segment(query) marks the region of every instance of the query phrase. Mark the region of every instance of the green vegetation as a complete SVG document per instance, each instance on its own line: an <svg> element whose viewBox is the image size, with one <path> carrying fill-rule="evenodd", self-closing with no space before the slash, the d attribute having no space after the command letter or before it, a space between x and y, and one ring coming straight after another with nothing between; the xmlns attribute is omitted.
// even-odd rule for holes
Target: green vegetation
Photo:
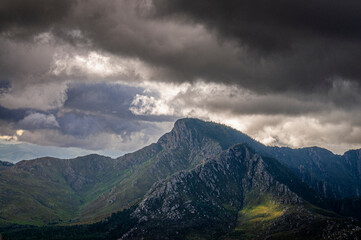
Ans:
<svg viewBox="0 0 361 240"><path fill-rule="evenodd" d="M268 222L283 215L283 214L286 210L286 208L282 208L279 204L274 201L269 200L265 202L264 202L259 205L245 208L240 211L240 222L249 222L254 224Z"/></svg>
<svg viewBox="0 0 361 240"><path fill-rule="evenodd" d="M238 236L246 239L254 237L258 235L259 233L264 231L272 225L272 223L280 217L288 210L289 206L281 205L277 201L273 200L270 195L265 195L260 198L250 199L252 201L246 205L243 209L239 211L238 215L237 224L233 232L228 235L233 236Z"/></svg>
<svg viewBox="0 0 361 240"><path fill-rule="evenodd" d="M2 234L3 240L50 240L48 239L57 240L107 240L116 239L128 231L134 224L135 220L130 217L131 212L135 210L136 204L130 208L113 214L103 221L88 225L60 226L45 226L41 227L18 225L7 225L0 227L0 233Z"/></svg>

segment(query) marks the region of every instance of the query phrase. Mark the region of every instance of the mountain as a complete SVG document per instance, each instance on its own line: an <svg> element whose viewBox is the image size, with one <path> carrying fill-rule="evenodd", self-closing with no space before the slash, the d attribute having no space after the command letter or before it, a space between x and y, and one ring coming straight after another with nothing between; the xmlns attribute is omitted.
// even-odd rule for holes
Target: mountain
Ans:
<svg viewBox="0 0 361 240"><path fill-rule="evenodd" d="M343 221L326 211L321 211L316 206L322 204L322 199L311 189L291 172L272 158L264 158L253 152L244 143L232 147L214 159L189 171L181 171L164 180L157 182L148 192L131 216L139 221L120 239L255 239L267 237L267 239L295 239L299 238L318 239L356 238L361 236L361 228L357 225ZM324 226L324 231L320 231L319 226Z"/></svg>
<svg viewBox="0 0 361 240"><path fill-rule="evenodd" d="M256 153L245 144L237 144L212 157L207 161L191 169L177 172L164 179L157 181L145 195L140 203L134 205L128 209L113 215L105 221L90 225L82 225L66 227L26 228L16 229L9 227L4 235L4 239L62 239L214 239L222 239L226 240L237 239L358 239L361 235L360 223L350 219L344 219L323 208L327 208L322 198L288 169L272 158L263 157Z"/></svg>
<svg viewBox="0 0 361 240"><path fill-rule="evenodd" d="M114 168L114 163L112 159L96 155L90 155L70 160L64 160L52 158L43 158L27 161L22 161L16 164L6 168L0 169L0 221L27 224L31 223L36 224L52 223L72 220L79 208L85 203L87 198L92 198L102 190L101 188L109 183L108 181L113 178L112 172Z"/></svg>
<svg viewBox="0 0 361 240"><path fill-rule="evenodd" d="M223 150L238 142L253 141L250 137L235 130L225 126L209 122L204 122L197 119L184 119L176 122L173 130L160 138L157 143L152 144L136 152L125 155L116 159L112 159L94 154L72 159L41 158L29 161L22 161L9 168L0 171L0 198L4 199L0 203L0 221L16 223L27 223L40 225L45 224L66 223L79 221L83 222L100 220L112 213L127 207L140 200L155 182L181 170L191 169L209 158L218 154ZM261 147L261 143L253 142Z"/></svg>
<svg viewBox="0 0 361 240"><path fill-rule="evenodd" d="M0 140L0 159L6 161L10 162L15 163L22 160L29 159L33 159L42 157L47 156L52 156L66 158L72 158L72 157L93 153L89 150L84 150L77 148L69 148L49 146L41 146L33 144L23 142L21 143L17 143L7 142L3 140Z"/></svg>
<svg viewBox="0 0 361 240"><path fill-rule="evenodd" d="M361 149L357 150L350 150L342 155L336 155L326 149L315 147L310 147L295 149L284 147L269 147L262 144L242 133L236 130L219 124L209 123L196 119L181 119L180 122L185 121L188 128L197 129L197 131L222 145L222 149L225 149L233 144L240 143L246 143L257 152L265 156L271 157L276 159L289 168L306 183L309 185L321 195L327 198L337 199L355 197L361 196ZM223 132L217 128L222 126L223 129L228 129Z"/></svg>
<svg viewBox="0 0 361 240"><path fill-rule="evenodd" d="M218 124L206 122L196 119L181 119L176 122L175 129L180 125L184 124L186 128L181 129L185 131L191 130L197 132L199 136L204 136L219 144L223 150L232 145L238 143L246 143L257 152L265 156L273 157L289 168L306 183L323 196L327 198L338 199L343 198L358 197L361 193L361 149L357 150L351 150L342 155L336 155L326 149L315 147L310 147L295 149L284 147L269 147L260 143L248 136L234 129Z"/></svg>
<svg viewBox="0 0 361 240"><path fill-rule="evenodd" d="M34 224L38 225L49 224L90 223L103 219L113 213L129 207L142 201L145 195L155 182L164 180L181 171L188 171L203 165L237 143L244 143L260 155L276 159L305 183L309 185L318 195L339 200L339 204L328 203L339 212L345 214L351 210L342 212L342 198L358 196L360 187L360 150L354 150L346 153L342 156L335 155L324 149L314 147L299 149L267 147L244 134L229 127L211 122L206 122L196 119L181 119L176 122L172 131L164 135L156 142L133 153L127 154L116 159L93 154L72 159L41 158L28 161L22 161L12 166L0 168L0 223Z"/></svg>

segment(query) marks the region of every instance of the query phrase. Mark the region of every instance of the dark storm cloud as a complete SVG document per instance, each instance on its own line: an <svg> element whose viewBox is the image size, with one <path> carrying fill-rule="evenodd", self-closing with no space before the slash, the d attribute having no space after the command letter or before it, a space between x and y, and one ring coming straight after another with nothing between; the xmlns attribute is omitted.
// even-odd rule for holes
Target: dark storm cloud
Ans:
<svg viewBox="0 0 361 240"><path fill-rule="evenodd" d="M59 125L54 115L52 114L47 114L35 112L36 113L31 113L29 114L17 124L17 127L23 129L29 130L44 129L54 129L59 128Z"/></svg>
<svg viewBox="0 0 361 240"><path fill-rule="evenodd" d="M323 91L332 87L332 78L338 77L357 82L361 81L361 69L358 64L361 60L361 19L360 15L361 5L358 1L332 2L322 0L309 2L280 0L274 1L199 1L178 0L174 1L155 1L155 9L142 8L141 1L108 2L100 5L92 2L80 13L81 19L77 24L98 48L122 55L137 57L158 68L160 72L153 78L181 82L199 80L236 84L259 92L278 91ZM207 26L208 32L197 23ZM192 30L186 27L192 26Z"/></svg>
<svg viewBox="0 0 361 240"><path fill-rule="evenodd" d="M49 129L58 131L58 134L80 138L103 133L120 135L126 142L132 134L141 131L148 131L153 132L159 130L152 122L161 121L170 121L175 119L171 116L148 116L134 115L129 109L133 99L136 94L143 93L144 88L126 86L117 84L112 84L100 83L94 84L74 83L69 85L66 95L66 100L62 107L49 111L40 111L36 109L10 109L0 106L0 119L4 123L11 123L12 133L19 129L28 130L33 132L37 130L45 130Z"/></svg>
<svg viewBox="0 0 361 240"><path fill-rule="evenodd" d="M67 99L64 103L64 110L79 111L90 113L94 115L107 115L123 119L123 121L139 120L148 121L172 121L176 119L171 116L152 116L134 115L129 109L135 96L138 94L144 94L144 88L127 86L119 84L108 84L104 83L90 84L85 84L82 83L78 84L71 84L67 92ZM156 92L151 94L156 95Z"/></svg>
<svg viewBox="0 0 361 240"><path fill-rule="evenodd" d="M18 136L19 140L37 144L64 147L77 147L85 149L99 150L110 148L125 151L135 150L139 148L139 144L142 145L148 143L155 136L159 136L165 131L154 123L125 118L121 118L114 116L102 114L97 114L87 113L73 109L75 111L63 113L55 118L50 114L41 116L37 113L33 114L29 120L25 119L19 122L18 126L26 126L25 123L29 122L28 127L31 123L32 127L24 128L25 132L20 136Z"/></svg>
<svg viewBox="0 0 361 240"><path fill-rule="evenodd" d="M116 134L121 136L125 139L135 132L150 128L156 128L150 123L140 122L141 120L146 121L169 121L174 119L168 116L139 116L132 113L129 108L135 95L143 92L144 88L126 86L117 84L95 83L97 84L74 83L69 85L66 95L66 100L61 108L48 112L31 112L15 126L19 128L30 130L43 129L58 129L61 134L82 138L91 135L96 135L102 133Z"/></svg>
<svg viewBox="0 0 361 240"><path fill-rule="evenodd" d="M134 115L129 111L129 107L135 95L143 92L144 89L140 88L124 86L125 85L109 84L100 83L98 84L74 84L68 89L67 94L67 99L64 104L64 108L76 109L80 110L112 115L124 118L134 118Z"/></svg>
<svg viewBox="0 0 361 240"><path fill-rule="evenodd" d="M361 34L360 27L361 21L361 14L360 16L361 5L360 1L355 0L337 1L329 1L321 0L309 1L295 0L291 1L285 0L266 1L262 0L256 0L252 1L240 0L211 1L205 0L196 1L186 0L177 0L173 1L159 0L154 0L157 10L157 14L164 16L172 15L179 16L186 15L196 22L202 22L219 32L227 36L234 37L241 41L261 48L262 49L272 51L280 49L290 48L295 39L300 37L304 39L308 37L333 38L341 40L361 40Z"/></svg>
<svg viewBox="0 0 361 240"><path fill-rule="evenodd" d="M141 124L135 120L138 118L128 110L134 96L138 93L142 92L143 88L130 87L122 85L101 83L95 84L71 84L67 92L67 99L64 104L63 113L59 114L58 120L60 125L60 130L63 134L81 137L98 134L103 132L119 134L123 137L127 137L132 133L147 128L146 124Z"/></svg>
<svg viewBox="0 0 361 240"><path fill-rule="evenodd" d="M0 120L8 121L13 122L13 121L16 122L22 119L26 116L27 110L22 109L18 109L12 110L14 109L8 109L4 107L0 106Z"/></svg>
<svg viewBox="0 0 361 240"><path fill-rule="evenodd" d="M324 90L332 87L332 78L337 77L356 82L361 82L361 69L358 65L361 60L361 14L361 3L355 0L333 1L316 0L311 2L278 0L274 1L242 1L228 0L224 1L206 0L195 1L185 0L166 1L162 0L114 1L98 1L91 0L59 3L56 1L36 1L33 6L23 1L14 4L6 3L2 8L4 12L9 12L1 21L4 26L23 26L19 28L30 29L27 24L38 26L44 31L48 30L63 40L70 41L80 37L70 33L77 29L82 37L88 40L93 48L107 51L122 56L138 58L153 67L154 72L149 78L158 81L188 82L198 80L235 84L259 92L266 93L270 91L282 92L289 91L318 91L322 94ZM16 12L20 13L30 8L23 17L14 17ZM58 7L59 13L49 14Z"/></svg>
<svg viewBox="0 0 361 240"><path fill-rule="evenodd" d="M63 134L75 136L80 137L85 137L90 135L94 135L105 132L120 135L124 138L129 137L130 134L134 133L149 127L147 123L141 123L137 121L132 121L129 119L124 119L113 117L96 115L80 113L68 113L63 116L59 117L58 119L60 126L60 130Z"/></svg>
<svg viewBox="0 0 361 240"><path fill-rule="evenodd" d="M10 82L8 81L1 81L0 79L0 94L7 91L10 87Z"/></svg>
<svg viewBox="0 0 361 240"><path fill-rule="evenodd" d="M251 114L297 116L328 111L331 107L324 102L316 101L312 99L301 98L297 99L298 98L276 95L261 96L255 95L250 95L242 96L241 94L236 97L231 97L226 95L210 96L206 95L202 99L196 98L196 93L192 93L188 92L177 97L179 99L187 106L191 106L198 107L202 109L206 109L210 112L229 112L234 115Z"/></svg>
<svg viewBox="0 0 361 240"><path fill-rule="evenodd" d="M176 19L188 19L195 23L205 24L210 29L217 32L220 39L230 38L236 40L240 46L245 46L252 52L251 54L259 58L258 66L253 62L256 72L249 72L249 81L242 79L236 80L237 76L230 77L228 81L237 82L251 88L262 89L256 86L260 84L270 89L281 90L312 89L322 87L331 87L332 82L327 79L336 76L361 82L361 70L358 64L361 60L361 2L356 0L338 1L328 1L320 0L304 2L299 0L291 1L284 0L268 1L259 0L253 1L238 0L215 1L199 0L201 1L179 0L171 1L155 0L156 8L156 15L165 19L171 16ZM246 77L239 74L241 78Z"/></svg>
<svg viewBox="0 0 361 240"><path fill-rule="evenodd" d="M59 1L57 0L34 0L30 1L14 0L5 0L1 2L0 9L0 32L4 33L11 37L24 38L43 31L48 31L49 28L54 27L67 16L67 15L76 1L66 0Z"/></svg>

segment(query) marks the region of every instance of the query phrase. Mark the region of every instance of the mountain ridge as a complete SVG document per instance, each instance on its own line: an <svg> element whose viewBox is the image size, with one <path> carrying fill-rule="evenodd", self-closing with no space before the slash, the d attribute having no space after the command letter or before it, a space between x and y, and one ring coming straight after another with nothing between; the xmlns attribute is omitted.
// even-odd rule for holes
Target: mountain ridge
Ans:
<svg viewBox="0 0 361 240"><path fill-rule="evenodd" d="M357 196L360 186L361 167L360 150L349 150L346 155L338 156L322 148L308 148L298 149L271 147L266 147L245 134L227 126L191 118L177 120L172 130L161 137L158 141L135 152L127 154L115 159L94 154L71 159L44 158L22 162L0 170L0 195L5 199L1 204L2 209L0 216L6 221L22 223L45 224L53 223L90 222L100 220L112 213L127 207L142 199L144 195L154 183L169 176L178 171L189 170L203 163L235 144L243 142L263 156L274 158L291 169L300 178L322 196L336 199L346 197ZM10 209L15 209L8 203L17 202L21 205L20 199L31 199L32 207L24 210L22 220L18 222L19 215L13 215ZM22 197L15 199L8 199L9 193ZM340 176L330 180L330 176L342 173ZM39 213L39 218L34 219L34 210ZM330 164L336 162L336 167L330 168ZM33 189L32 193L28 194L26 189ZM25 177L32 180L24 183ZM68 199L61 199L65 195ZM41 188L45 189L42 193Z"/></svg>
<svg viewBox="0 0 361 240"><path fill-rule="evenodd" d="M361 227L356 221L343 218L336 213L361 219L360 200L335 199L325 199L329 196L335 196L346 192L338 191L337 186L350 185L349 192L357 191L358 185L352 185L349 180L357 180L360 153L356 150L348 152L345 159L321 148L292 149L286 148L266 147L248 136L227 126L195 119L181 119L176 122L173 130L161 137L158 141L135 152L127 154L115 159L94 154L71 159L44 158L21 162L12 166L0 169L0 222L11 223L46 225L58 225L53 227L38 228L29 226L6 230L5 236L15 236L8 239L20 239L29 234L36 239L46 239L55 234L60 239L74 238L79 239L113 239L121 237L125 239L211 239L263 239L258 236L268 236L275 239L281 235L286 239L297 236L301 239L318 239L325 237L335 240L345 234L351 239L360 236ZM336 173L331 164L335 164L337 171L336 180L345 179L335 187L329 177ZM91 223L98 222L90 225L79 225L71 227L59 226L77 223ZM344 179L343 173L351 173ZM317 230L322 226L325 231ZM324 188L319 189L317 184Z"/></svg>

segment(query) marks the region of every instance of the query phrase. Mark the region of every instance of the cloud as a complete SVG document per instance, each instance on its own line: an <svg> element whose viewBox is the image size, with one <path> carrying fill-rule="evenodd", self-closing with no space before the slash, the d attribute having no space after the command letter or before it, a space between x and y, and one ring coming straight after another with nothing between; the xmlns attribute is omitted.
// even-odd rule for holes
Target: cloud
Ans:
<svg viewBox="0 0 361 240"><path fill-rule="evenodd" d="M55 109L61 107L66 99L67 83L53 83L40 83L28 85L13 84L13 86L7 92L0 95L0 104L4 107L12 109L31 108L41 110L48 110Z"/></svg>
<svg viewBox="0 0 361 240"><path fill-rule="evenodd" d="M64 105L59 112L59 116L70 112L88 114L100 117L107 117L111 118L114 117L127 121L135 120L138 121L148 121L152 122L157 121L171 121L176 119L168 114L164 116L150 115L144 115L134 114L131 110L132 103L137 94L144 94L147 89L144 88L145 84L141 84L143 87L114 83L95 83L91 84L77 83L69 84L69 88L67 91L67 99L64 103ZM157 95L159 91L153 91L146 96L151 96L152 94Z"/></svg>
<svg viewBox="0 0 361 240"><path fill-rule="evenodd" d="M142 146L156 140L162 134L171 127L171 123L175 118L171 116L144 116L134 115L129 109L134 97L139 93L143 93L144 89L139 87L134 87L121 84L94 83L89 84L74 82L66 84L66 89L64 92L64 101L56 107L46 110L38 111L39 106L35 106L35 108L11 109L0 107L0 121L3 121L0 130L0 136L4 139L15 141L23 141L37 144L64 147L77 147L85 149L98 150L106 149L111 150L116 152L128 150L136 150L140 143ZM20 129L23 134L18 134ZM32 99L30 103L35 102Z"/></svg>
<svg viewBox="0 0 361 240"><path fill-rule="evenodd" d="M134 114L164 115L168 114L180 117L195 117L227 124L246 133L265 144L281 146L301 147L317 145L328 148L338 153L342 153L350 148L357 148L361 147L359 135L361 127L359 107L360 99L357 94L359 90L354 84L348 81L336 79L332 88L326 97L313 94L302 95L288 94L259 94L235 86L231 87L223 84L206 84L202 82L179 86L175 92L172 85L159 87L155 84L142 94L137 94L134 98L131 109ZM158 94L148 95L157 89L161 89ZM354 104L347 104L348 99L353 99ZM169 94L168 88L173 90L173 94ZM348 106L343 108L342 103Z"/></svg>
<svg viewBox="0 0 361 240"><path fill-rule="evenodd" d="M115 80L120 81L122 80L126 82L132 79L145 79L148 69L142 62L136 59L123 57L122 58L112 54L101 52L92 51L88 52L72 52L66 48L62 48L54 53L52 63L49 72L55 76L53 77L71 78L75 76L79 79L83 78L87 80L87 82L99 82L99 79L105 80L106 79L110 82Z"/></svg>
<svg viewBox="0 0 361 240"><path fill-rule="evenodd" d="M15 109L17 110L8 109L4 107L0 106L0 120L10 121L11 122L18 121L24 118L26 114L26 110L22 109Z"/></svg>
<svg viewBox="0 0 361 240"><path fill-rule="evenodd" d="M58 111L57 116L62 134L75 136L80 138L87 137L91 135L98 135L102 133L116 134L125 142L129 140L133 134L137 132L150 130L155 128L154 122L172 121L174 117L168 115L163 117L136 115L130 109L132 101L138 94L144 92L143 88L129 86L118 84L113 84L97 83L95 84L71 84L67 92L67 99L62 108Z"/></svg>
<svg viewBox="0 0 361 240"><path fill-rule="evenodd" d="M361 19L359 13L361 5L358 1L351 0L344 3L336 2L331 3L319 0L306 3L302 1L290 1L278 0L270 2L258 1L237 1L231 0L221 1L209 1L203 0L199 1L179 0L174 1L154 0L153 14L162 19L173 18L205 25L212 31L216 31L221 39L234 39L242 46L247 46L264 60L270 59L286 63L283 67L287 70L293 70L293 73L302 73L303 85L324 83L327 76L338 75L347 78L359 78L360 73L355 60L359 59L360 50L358 46L361 39L360 23ZM319 70L315 72L306 72L307 69ZM319 80L313 84L310 79L315 79ZM298 60L300 65L295 65ZM286 80L292 82L291 78ZM287 63L287 59L292 61ZM300 60L304 60L303 65Z"/></svg>
<svg viewBox="0 0 361 240"><path fill-rule="evenodd" d="M65 99L65 92L67 88L67 79L61 79L51 76L49 73L54 52L54 43L28 42L11 40L0 36L1 55L0 53L0 72L2 80L8 83L6 87L0 93L0 104L4 107L14 109L29 108L33 108L41 110L47 110L56 108L62 105Z"/></svg>
<svg viewBox="0 0 361 240"><path fill-rule="evenodd" d="M86 111L96 113L109 114L125 118L131 118L132 116L131 112L129 111L129 107L132 100L135 95L142 92L144 88L134 87L118 84L108 84L104 83L88 84L81 84L71 84L67 92L67 99L64 104L64 109L74 109Z"/></svg>
<svg viewBox="0 0 361 240"><path fill-rule="evenodd" d="M132 102L132 106L129 108L132 113L136 115L174 115L175 111L174 109L169 106L160 99L156 99L152 96L149 96L137 94L134 98Z"/></svg>
<svg viewBox="0 0 361 240"><path fill-rule="evenodd" d="M54 115L50 114L35 113L31 113L24 118L19 123L20 128L25 129L31 130L40 129L48 129L59 128L59 124L56 119ZM21 133L20 136L22 135Z"/></svg>
<svg viewBox="0 0 361 240"><path fill-rule="evenodd" d="M349 110L357 110L361 100L360 89L357 84L350 81L339 79L335 79L332 83L332 88L327 92L322 95L313 93L306 94L284 93L274 93L260 94L247 89L232 85L213 83L208 83L201 81L191 84L173 85L161 84L149 84L147 91L141 94L137 93L133 99L130 109L134 114L143 115L174 115L180 117L189 115L193 112L199 113L203 111L207 112L220 113L226 112L233 115L252 114L275 115L283 115L298 116L310 114L319 114L340 109L345 109L345 104Z"/></svg>
<svg viewBox="0 0 361 240"><path fill-rule="evenodd" d="M72 7L77 2L67 0L63 1L49 0L37 0L29 2L18 0L6 0L2 2L0 9L0 32L7 34L11 37L24 38L43 31L55 26L60 21L69 13Z"/></svg>
<svg viewBox="0 0 361 240"><path fill-rule="evenodd" d="M145 80L181 82L192 82L200 80L235 85L260 93L273 92L317 92L321 94L332 87L332 82L328 79L338 77L359 83L361 72L359 65L361 53L360 44L361 38L359 13L361 6L356 0L350 0L342 4L337 2L327 3L321 0L305 3L297 0L292 2L280 0L270 2L258 1L249 2L228 0L224 1L199 1L177 0L170 2L162 0L114 1L99 2L91 0L75 2L66 0L64 3L36 1L31 4L20 2L4 4L3 9L6 13L1 21L4 39L11 39L10 35L23 31L25 35L30 32L39 39L39 34L49 31L56 40L77 47L74 54L68 58L66 54L55 61L54 73L64 72L74 76L78 70L94 76L111 75L115 72L123 72L121 65L108 65L113 59L108 58L107 54L113 54L114 59L120 58L135 62L142 66L131 71L147 72ZM23 18L16 18L15 12L21 12L29 9ZM56 14L51 14L54 9L60 9ZM89 54L77 54L85 50ZM138 73L129 77L136 78Z"/></svg>
<svg viewBox="0 0 361 240"><path fill-rule="evenodd" d="M19 141L34 143L34 144L46 146L73 147L95 151L109 149L115 150L118 152L129 152L137 150L141 147L156 141L160 136L171 129L172 125L171 123L169 124L153 124L150 126L145 127L135 132L132 132L124 138L120 135L115 133L104 131L97 134L92 134L85 136L81 136L74 134L65 134L60 131L52 129L46 129L38 130L33 132L25 131L22 135L18 137Z"/></svg>
<svg viewBox="0 0 361 240"><path fill-rule="evenodd" d="M232 36L247 41L247 40L263 46L275 49L278 47L287 47L287 42L294 40L295 37L304 37L308 32L308 35L339 37L350 39L360 39L359 24L361 18L358 12L361 7L360 1L350 0L342 4L338 2L334 2L330 3L319 0L307 3L299 0L292 1L278 0L270 2L266 2L258 0L250 2L244 1L227 0L222 2L201 0L196 2L188 0L177 0L170 2L162 0L155 0L156 12L162 16L171 14L179 16L188 16L195 21L201 21L221 32L226 35ZM291 34L283 37L275 33L284 33L286 31Z"/></svg>

